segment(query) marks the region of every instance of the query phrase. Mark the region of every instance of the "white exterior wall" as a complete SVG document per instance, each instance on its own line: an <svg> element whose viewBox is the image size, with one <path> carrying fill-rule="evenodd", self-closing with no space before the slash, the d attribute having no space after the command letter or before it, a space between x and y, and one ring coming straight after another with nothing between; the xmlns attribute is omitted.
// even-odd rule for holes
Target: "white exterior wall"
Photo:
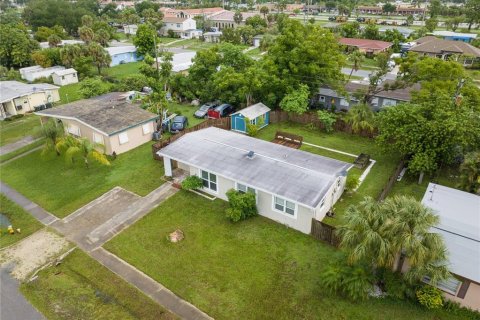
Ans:
<svg viewBox="0 0 480 320"><path fill-rule="evenodd" d="M182 22L164 22L164 26L160 29L160 33L163 35L167 35L168 34L168 30L172 30L176 33L181 33L187 30L196 29L196 22L194 19L190 18Z"/></svg>
<svg viewBox="0 0 480 320"><path fill-rule="evenodd" d="M75 71L74 73L72 73L64 75L58 75L54 73L53 72L52 77L54 84L62 86L65 85L76 83L78 83L78 79L77 74Z"/></svg>
<svg viewBox="0 0 480 320"><path fill-rule="evenodd" d="M48 103L52 103L60 100L59 94L57 88L52 90L47 90L43 92L32 93L32 94L14 99L13 100L14 105L17 107L13 108L13 105L9 106L7 111L13 115L19 114L23 114L34 111L34 107L44 104ZM18 110L18 106L22 106L22 109ZM11 113L14 110L16 112Z"/></svg>
<svg viewBox="0 0 480 320"><path fill-rule="evenodd" d="M325 201L323 202L323 206L321 206L322 200L319 204L315 210L315 219L321 221L322 221L326 214L334 205L338 200L344 192L346 181L346 177L338 177L336 181L327 192L325 196Z"/></svg>

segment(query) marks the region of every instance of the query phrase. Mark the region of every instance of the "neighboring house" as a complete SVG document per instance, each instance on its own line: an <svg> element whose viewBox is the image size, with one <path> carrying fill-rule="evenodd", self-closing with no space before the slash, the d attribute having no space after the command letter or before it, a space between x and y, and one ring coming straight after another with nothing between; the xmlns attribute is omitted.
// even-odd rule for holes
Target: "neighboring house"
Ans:
<svg viewBox="0 0 480 320"><path fill-rule="evenodd" d="M445 40L460 41L470 43L477 38L477 34L467 33L458 33L450 31L434 31L432 34L437 37L440 37Z"/></svg>
<svg viewBox="0 0 480 320"><path fill-rule="evenodd" d="M48 118L53 118L61 121L65 128L66 132L77 137L83 137L88 139L93 142L104 146L106 154L120 154L139 146L151 140L153 132L156 128L156 120L158 116L140 108L138 104L131 102L131 93L126 93L114 92L88 99L81 100L54 108L34 113L41 116L43 122Z"/></svg>
<svg viewBox="0 0 480 320"><path fill-rule="evenodd" d="M134 24L130 25L124 25L123 28L125 34L128 35L136 35L138 29L138 25Z"/></svg>
<svg viewBox="0 0 480 320"><path fill-rule="evenodd" d="M396 7L396 8L394 13L391 13L391 15L400 15L404 16L413 15L425 15L427 11L425 8L407 7L401 6ZM358 6L357 11L358 13L363 14L384 15L383 8L382 6Z"/></svg>
<svg viewBox="0 0 480 320"><path fill-rule="evenodd" d="M211 15L226 11L226 10L220 7L214 7L213 8L209 8L187 9L182 9L178 10L169 8L160 8L160 12L161 10L163 12L165 17L191 18L193 18L197 16L202 16L208 19Z"/></svg>
<svg viewBox="0 0 480 320"><path fill-rule="evenodd" d="M178 53L173 54L171 64L172 62L172 71L175 72L181 72L185 71L189 69L193 63L193 59L196 55L196 51L188 51L184 52ZM161 56L158 60L160 64L162 63L162 59ZM153 66L156 67L154 62Z"/></svg>
<svg viewBox="0 0 480 320"><path fill-rule="evenodd" d="M446 298L459 303L463 306L480 311L480 196L432 183L429 183L427 190L422 200L422 204L432 209L435 214L440 218L440 224L432 228L432 231L441 235L448 251L449 269L454 276L447 281L440 282L437 287L443 291Z"/></svg>
<svg viewBox="0 0 480 320"><path fill-rule="evenodd" d="M392 45L392 43L378 40L363 39L351 38L339 38L339 44L346 46L348 48L355 48L359 50L359 51L368 55L374 55L383 52L387 51Z"/></svg>
<svg viewBox="0 0 480 320"><path fill-rule="evenodd" d="M83 41L79 40L75 40L69 39L71 40L61 40L61 43L56 47L62 47L66 45L73 45L78 44L83 45L84 43ZM48 42L40 42L40 47L41 49L45 49L50 47Z"/></svg>
<svg viewBox="0 0 480 320"><path fill-rule="evenodd" d="M396 26L386 26L380 25L379 27L378 25L379 33L383 35L388 30L396 30L402 34L405 38L409 38L412 33L414 33L414 30L409 28L402 27Z"/></svg>
<svg viewBox="0 0 480 320"><path fill-rule="evenodd" d="M221 35L222 37L222 32L220 31L215 31L213 32L207 32L203 34L203 36L205 40L205 42L214 43L219 43L220 41Z"/></svg>
<svg viewBox="0 0 480 320"><path fill-rule="evenodd" d="M77 71L72 68L68 68L70 69L55 71L52 75L52 77L54 84L61 86L76 83L78 83L78 78Z"/></svg>
<svg viewBox="0 0 480 320"><path fill-rule="evenodd" d="M118 65L132 62L136 62L142 60L143 58L142 56L137 54L137 50L135 46L116 46L114 47L109 47L104 49L109 53L110 57L111 55L111 60L110 67Z"/></svg>
<svg viewBox="0 0 480 320"><path fill-rule="evenodd" d="M163 36L168 36L170 30L177 36L182 38L186 38L186 39L198 37L201 35L201 30L196 30L196 22L193 18L177 17L165 17L161 20L163 21L163 25L159 32Z"/></svg>
<svg viewBox="0 0 480 320"><path fill-rule="evenodd" d="M174 176L173 169L178 168L190 174L199 176L203 181L202 191L227 201L226 191L236 189L242 192L255 192L259 214L307 234L311 232L312 219L322 220L343 193L347 172L351 165L347 163L265 141L234 132L213 127L188 133L157 152L164 160L165 176L170 177Z"/></svg>
<svg viewBox="0 0 480 320"><path fill-rule="evenodd" d="M4 119L14 115L23 114L41 109L52 107L52 103L59 101L60 99L58 91L59 87L49 84L44 83L28 84L16 81L0 81L0 118Z"/></svg>
<svg viewBox="0 0 480 320"><path fill-rule="evenodd" d="M44 68L38 65L34 66L19 69L20 74L22 79L32 82L38 79L43 78L47 78L51 76L54 72L59 71L65 70L65 67L61 66L57 66L46 68Z"/></svg>
<svg viewBox="0 0 480 320"><path fill-rule="evenodd" d="M348 82L345 86L346 95L341 94L334 90L328 87L321 87L317 95L317 101L327 109L336 109L337 111L344 110L349 110L354 105L359 103L359 99L355 98L355 93L362 92L366 92L368 88L368 84L364 84L356 82ZM372 100L371 106L374 111L378 111L382 108L387 107L394 106L400 103L411 101L411 94L413 90L419 90L421 86L417 85L410 87L401 89L384 91L375 94Z"/></svg>
<svg viewBox="0 0 480 320"><path fill-rule="evenodd" d="M421 55L435 57L446 60L453 56L459 62L466 66L472 65L476 61L480 60L480 49L473 46L468 43L460 41L446 40L440 39L434 36L426 36L419 39L415 40L416 44L410 47L407 51L415 52Z"/></svg>
<svg viewBox="0 0 480 320"><path fill-rule="evenodd" d="M243 133L247 133L246 118L251 124L258 125L262 128L268 125L270 120L270 113L271 109L262 103L257 103L232 114L231 117L231 130Z"/></svg>
<svg viewBox="0 0 480 320"><path fill-rule="evenodd" d="M255 12L241 12L242 16L242 22L238 25L234 20L234 18L235 12L225 10L225 11L214 14L209 17L209 19L211 22L213 27L215 27L219 30L221 30L225 28L235 28L239 26L244 25L247 18L252 17L256 15L260 15L259 13Z"/></svg>
<svg viewBox="0 0 480 320"><path fill-rule="evenodd" d="M253 46L257 48L260 47L261 42L263 38L263 35L258 35L253 37Z"/></svg>

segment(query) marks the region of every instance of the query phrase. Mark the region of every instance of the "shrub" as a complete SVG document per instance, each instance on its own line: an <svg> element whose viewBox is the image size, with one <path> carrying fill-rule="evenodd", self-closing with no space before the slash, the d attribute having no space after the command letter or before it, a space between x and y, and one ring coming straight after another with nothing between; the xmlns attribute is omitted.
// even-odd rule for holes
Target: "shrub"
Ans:
<svg viewBox="0 0 480 320"><path fill-rule="evenodd" d="M201 188L203 186L203 182L201 178L195 175L193 175L184 179L181 184L182 188L186 190L197 189Z"/></svg>
<svg viewBox="0 0 480 320"><path fill-rule="evenodd" d="M461 316L466 319L472 320L476 320L480 319L480 313L471 309L460 306L460 304L456 302L450 300L446 300L444 304L444 309L449 311L449 313L456 315Z"/></svg>
<svg viewBox="0 0 480 320"><path fill-rule="evenodd" d="M83 97L85 98L89 98L91 97L100 95L107 92L106 88L104 84L100 78L96 77L97 78L87 78L80 83L80 93L81 91Z"/></svg>
<svg viewBox="0 0 480 320"><path fill-rule="evenodd" d="M345 186L347 190L352 191L359 185L359 178L357 175L349 174L347 177L346 182L346 186Z"/></svg>
<svg viewBox="0 0 480 320"><path fill-rule="evenodd" d="M122 79L118 85L117 90L122 91L130 91L132 90L137 91L141 91L144 87L148 86L148 82L146 77L144 75L140 74L133 74L135 75L130 75Z"/></svg>
<svg viewBox="0 0 480 320"><path fill-rule="evenodd" d="M393 272L389 270L383 270L381 277L381 281L383 282L384 290L390 296L396 299L404 300L409 299L413 299L415 296L415 286L411 285L405 281L403 279L400 273L396 272Z"/></svg>
<svg viewBox="0 0 480 320"><path fill-rule="evenodd" d="M424 285L419 289L416 292L417 299L420 304L429 309L434 309L439 308L443 306L443 303L442 294L440 290L432 286L428 285Z"/></svg>
<svg viewBox="0 0 480 320"><path fill-rule="evenodd" d="M256 198L255 194L250 192L244 193L231 189L226 193L229 203L230 207L226 211L226 217L230 219L231 221L236 222L255 216L258 214L256 206Z"/></svg>
<svg viewBox="0 0 480 320"><path fill-rule="evenodd" d="M332 132L333 130L333 126L335 123L337 119L336 115L332 113L325 110L319 110L318 109L317 114L319 120L323 125L325 131L328 132Z"/></svg>

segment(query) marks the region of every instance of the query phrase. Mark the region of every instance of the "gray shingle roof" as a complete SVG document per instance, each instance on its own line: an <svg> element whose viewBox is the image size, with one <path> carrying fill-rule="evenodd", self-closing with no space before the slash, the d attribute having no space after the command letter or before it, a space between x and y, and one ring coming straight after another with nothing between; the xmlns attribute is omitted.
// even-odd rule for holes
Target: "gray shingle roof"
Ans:
<svg viewBox="0 0 480 320"><path fill-rule="evenodd" d="M136 104L126 101L125 93L115 92L88 99L81 100L55 108L34 112L38 115L62 119L72 119L77 120L95 129L108 135L112 135L129 128L149 121L159 117L154 114L142 109Z"/></svg>
<svg viewBox="0 0 480 320"><path fill-rule="evenodd" d="M15 81L0 81L0 102L3 102L7 101L36 92L43 92L46 90L50 90L59 89L59 87L57 86L45 83L30 84L26 84L21 82Z"/></svg>
<svg viewBox="0 0 480 320"><path fill-rule="evenodd" d="M437 38L433 36L426 36L416 40L418 44L410 48L409 51L424 53L435 53L439 54L444 53L456 53L476 57L480 57L480 49L477 48L467 43L460 41L446 40Z"/></svg>
<svg viewBox="0 0 480 320"><path fill-rule="evenodd" d="M262 103L257 103L253 105L252 105L237 112L234 114L240 114L247 118L252 119L254 119L263 114L271 110L271 109Z"/></svg>
<svg viewBox="0 0 480 320"><path fill-rule="evenodd" d="M311 208L315 208L323 198L338 176L345 175L346 171L351 165L347 163L265 141L222 129L211 127L187 134L160 150L157 154L206 170L224 177L285 198ZM248 151L256 152L252 159L247 158Z"/></svg>

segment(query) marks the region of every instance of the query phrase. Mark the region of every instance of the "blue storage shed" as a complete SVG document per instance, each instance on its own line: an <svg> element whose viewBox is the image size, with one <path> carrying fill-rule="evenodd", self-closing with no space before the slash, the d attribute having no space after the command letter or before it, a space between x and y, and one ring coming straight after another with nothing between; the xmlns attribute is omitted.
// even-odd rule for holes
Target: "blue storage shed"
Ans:
<svg viewBox="0 0 480 320"><path fill-rule="evenodd" d="M270 113L271 109L262 103L257 103L241 110L231 115L231 130L243 133L247 133L246 118L253 124L261 124L260 129L268 125L270 120Z"/></svg>

